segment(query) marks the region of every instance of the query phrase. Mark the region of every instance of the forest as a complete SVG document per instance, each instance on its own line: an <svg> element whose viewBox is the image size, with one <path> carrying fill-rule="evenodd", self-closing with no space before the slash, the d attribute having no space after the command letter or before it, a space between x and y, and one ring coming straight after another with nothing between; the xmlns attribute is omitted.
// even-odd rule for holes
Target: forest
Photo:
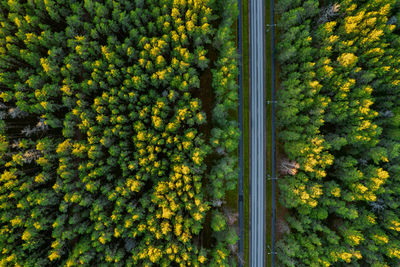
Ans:
<svg viewBox="0 0 400 267"><path fill-rule="evenodd" d="M278 18L278 54L280 87L278 91L278 116L281 164L279 181L280 201L287 210L286 220L279 222L284 234L277 243L278 266L368 266L379 267L400 265L400 77L400 1L392 0L340 0L336 1L298 0L278 0L276 9Z"/></svg>
<svg viewBox="0 0 400 267"><path fill-rule="evenodd" d="M239 133L235 113L237 109L237 55L233 27L238 12L235 0L122 0L118 1L72 0L0 0L0 266L236 266L237 237L234 220L224 207L226 192L235 189L238 175L237 152ZM385 146L377 146L375 161L364 175L382 174L380 182L397 169L390 164L397 151L386 151L394 147L390 137L396 133L388 129ZM378 198L386 203L395 196L395 192L383 193L376 187ZM384 210L391 213L387 226L397 219L394 206ZM370 133L372 139L364 147L377 141L380 126ZM386 117L375 123L395 126L392 117ZM388 46L397 40L392 33L380 46ZM383 15L378 24L387 32ZM381 90L392 90L393 86L378 80L388 86ZM395 256L395 243L389 243ZM377 229L377 234L384 235L384 229ZM395 68L386 70L394 75ZM372 119L375 113L368 110ZM382 162L382 156L390 158Z"/></svg>

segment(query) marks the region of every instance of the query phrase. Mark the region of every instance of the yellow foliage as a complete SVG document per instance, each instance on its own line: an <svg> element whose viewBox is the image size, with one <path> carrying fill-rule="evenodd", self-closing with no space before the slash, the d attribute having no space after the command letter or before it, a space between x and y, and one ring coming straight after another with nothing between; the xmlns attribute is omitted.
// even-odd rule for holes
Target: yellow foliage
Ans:
<svg viewBox="0 0 400 267"><path fill-rule="evenodd" d="M152 247L151 245L147 250L148 250L148 254L150 261L152 261L154 263L158 261L161 257L162 255L162 251L160 249Z"/></svg>
<svg viewBox="0 0 400 267"><path fill-rule="evenodd" d="M192 131L188 132L185 136L189 139L191 140L195 137L195 133Z"/></svg>
<svg viewBox="0 0 400 267"><path fill-rule="evenodd" d="M146 229L146 225L144 224L139 224L138 227L138 231L142 232Z"/></svg>
<svg viewBox="0 0 400 267"><path fill-rule="evenodd" d="M32 21L30 16L28 15L24 16L24 17L28 24L29 22L29 25Z"/></svg>
<svg viewBox="0 0 400 267"><path fill-rule="evenodd" d="M58 246L59 246L59 241L57 240L55 241L53 241L51 245L52 248L54 248Z"/></svg>
<svg viewBox="0 0 400 267"><path fill-rule="evenodd" d="M369 189L365 186L361 184L358 184L354 186L355 190L361 193L363 193Z"/></svg>
<svg viewBox="0 0 400 267"><path fill-rule="evenodd" d="M185 261L186 261L190 258L189 257L188 253L184 252L182 255L182 259Z"/></svg>
<svg viewBox="0 0 400 267"><path fill-rule="evenodd" d="M188 166L184 165L182 165L181 169L182 173L186 175L190 173L190 170Z"/></svg>
<svg viewBox="0 0 400 267"><path fill-rule="evenodd" d="M314 80L315 81L310 81L309 84L312 88L317 89L321 87L318 81Z"/></svg>
<svg viewBox="0 0 400 267"><path fill-rule="evenodd" d="M182 144L183 148L187 150L189 147L190 149L191 143L192 142L187 141L183 141Z"/></svg>
<svg viewBox="0 0 400 267"><path fill-rule="evenodd" d="M380 30L375 29L373 30L372 30L370 34L365 38L364 37L361 41L361 45L362 44L369 42L373 42L379 40L380 38L383 34L383 30L379 29Z"/></svg>
<svg viewBox="0 0 400 267"><path fill-rule="evenodd" d="M59 144L56 150L56 153L66 152L71 146L71 144L70 139L66 139L65 141Z"/></svg>
<svg viewBox="0 0 400 267"><path fill-rule="evenodd" d="M376 22L377 18L375 17L370 17L372 18L367 18L365 21L365 25L368 27L372 28L375 27Z"/></svg>
<svg viewBox="0 0 400 267"><path fill-rule="evenodd" d="M335 187L335 188L331 190L331 194L336 197L340 197L341 193L341 191L339 187Z"/></svg>
<svg viewBox="0 0 400 267"><path fill-rule="evenodd" d="M200 221L203 217L204 216L200 213L195 213L194 212L193 217L196 221Z"/></svg>
<svg viewBox="0 0 400 267"><path fill-rule="evenodd" d="M191 235L189 233L185 232L184 231L180 237L180 240L184 243L186 243L191 239Z"/></svg>
<svg viewBox="0 0 400 267"><path fill-rule="evenodd" d="M85 36L75 36L75 39L79 42L81 42L85 40Z"/></svg>
<svg viewBox="0 0 400 267"><path fill-rule="evenodd" d="M347 237L349 239L353 241L355 243L353 244L359 245L362 240L364 240L364 238L360 235L351 235Z"/></svg>
<svg viewBox="0 0 400 267"><path fill-rule="evenodd" d="M219 256L221 259L225 259L227 255L222 251L218 249L217 252Z"/></svg>
<svg viewBox="0 0 400 267"><path fill-rule="evenodd" d="M369 191L368 191L363 195L365 196L365 200L370 201L376 201L377 198L376 195Z"/></svg>
<svg viewBox="0 0 400 267"><path fill-rule="evenodd" d="M178 210L179 206L173 201L171 201L170 204L170 208L173 212Z"/></svg>
<svg viewBox="0 0 400 267"><path fill-rule="evenodd" d="M400 259L400 250L399 250L396 248L389 248L388 251L389 258L390 257L392 258L395 257Z"/></svg>
<svg viewBox="0 0 400 267"><path fill-rule="evenodd" d="M205 118L202 113L197 113L197 115L196 116L199 121L199 122L203 122L205 119Z"/></svg>
<svg viewBox="0 0 400 267"><path fill-rule="evenodd" d="M63 85L60 90L66 94L67 95L72 95L72 92L69 86L67 85Z"/></svg>
<svg viewBox="0 0 400 267"><path fill-rule="evenodd" d="M179 237L181 235L182 231L182 225L180 223L176 223L174 229L175 227L174 233L175 231L175 235Z"/></svg>
<svg viewBox="0 0 400 267"><path fill-rule="evenodd" d="M201 254L198 258L198 261L203 264L207 259L207 258L202 255Z"/></svg>
<svg viewBox="0 0 400 267"><path fill-rule="evenodd" d="M112 56L113 53L108 52L107 47L105 46L101 46L101 50L103 55L105 56L107 60L109 60L113 57Z"/></svg>
<svg viewBox="0 0 400 267"><path fill-rule="evenodd" d="M378 178L383 179L387 179L389 177L389 173L381 168L379 168L378 171Z"/></svg>
<svg viewBox="0 0 400 267"><path fill-rule="evenodd" d="M207 31L209 29L210 25L208 23L204 23L201 27L201 28L203 31Z"/></svg>
<svg viewBox="0 0 400 267"><path fill-rule="evenodd" d="M354 251L353 254L353 256L357 258L357 259L361 259L362 257L361 252L359 251Z"/></svg>
<svg viewBox="0 0 400 267"><path fill-rule="evenodd" d="M156 128L160 128L162 125L162 119L160 117L156 116L152 116L152 120L154 125Z"/></svg>
<svg viewBox="0 0 400 267"><path fill-rule="evenodd" d="M339 63L340 64L345 67L347 67L356 63L358 59L353 53L344 53L337 58L337 59Z"/></svg>
<svg viewBox="0 0 400 267"><path fill-rule="evenodd" d="M171 231L171 227L169 223L170 222L164 221L165 222L161 223L161 230L164 235L168 235L166 234Z"/></svg>
<svg viewBox="0 0 400 267"><path fill-rule="evenodd" d="M192 100L191 102L190 100L190 105L192 109L196 109L199 108L199 104L198 100Z"/></svg>
<svg viewBox="0 0 400 267"><path fill-rule="evenodd" d="M204 212L208 210L209 208L210 207L205 204L204 204L199 206L199 210L200 212Z"/></svg>
<svg viewBox="0 0 400 267"><path fill-rule="evenodd" d="M60 258L60 256L58 252L57 251L53 251L48 257L50 260L51 261L55 260L56 259Z"/></svg>
<svg viewBox="0 0 400 267"><path fill-rule="evenodd" d="M309 199L310 197L308 193L304 191L303 190L300 194L300 198L305 202L303 203L307 202L305 200Z"/></svg>
<svg viewBox="0 0 400 267"><path fill-rule="evenodd" d="M178 34L176 33L178 32L172 31L171 33L171 37L173 41L178 42L180 38Z"/></svg>
<svg viewBox="0 0 400 267"><path fill-rule="evenodd" d="M340 37L336 35L332 35L328 38L328 42L331 43L333 43L337 41L339 38Z"/></svg>
<svg viewBox="0 0 400 267"><path fill-rule="evenodd" d="M177 31L180 35L181 33L181 39L185 37L183 36L187 36L184 34L185 30L185 26L181 25L179 27L178 25Z"/></svg>
<svg viewBox="0 0 400 267"><path fill-rule="evenodd" d="M40 223L36 222L34 224L35 229L39 230L40 228L41 230L41 226Z"/></svg>
<svg viewBox="0 0 400 267"><path fill-rule="evenodd" d="M137 180L128 180L129 182L128 186L131 191L134 192L139 192L141 183Z"/></svg>
<svg viewBox="0 0 400 267"><path fill-rule="evenodd" d="M21 25L21 22L18 17L15 17L14 20L15 25L16 24L18 28L21 27L22 23Z"/></svg>
<svg viewBox="0 0 400 267"><path fill-rule="evenodd" d="M200 154L197 150L195 153L194 151L192 158L193 162L195 162L198 166L201 162L201 159L199 155Z"/></svg>
<svg viewBox="0 0 400 267"><path fill-rule="evenodd" d="M324 28L327 33L329 33L333 32L334 27L338 24L337 23L336 21L332 21L325 23Z"/></svg>
<svg viewBox="0 0 400 267"><path fill-rule="evenodd" d="M364 114L368 114L370 110L370 108L369 108L373 103L372 101L368 99L364 99L362 103L359 107L359 109L360 113Z"/></svg>
<svg viewBox="0 0 400 267"><path fill-rule="evenodd" d="M159 182L156 188L156 192L159 194L162 194L167 192L168 191L168 187L166 183L164 182Z"/></svg>
<svg viewBox="0 0 400 267"><path fill-rule="evenodd" d="M389 242L389 240L387 236L383 236L375 234L374 236L373 234L374 239L376 239L380 241L381 243L385 243L385 244Z"/></svg>
<svg viewBox="0 0 400 267"><path fill-rule="evenodd" d="M322 185L318 184L313 186L310 188L311 193L311 197L315 198L316 197L321 196L323 193L322 189Z"/></svg>
<svg viewBox="0 0 400 267"><path fill-rule="evenodd" d="M165 207L163 207L162 210L163 210L162 215L163 218L170 219L174 213L172 211Z"/></svg>
<svg viewBox="0 0 400 267"><path fill-rule="evenodd" d="M324 72L324 74L330 77L333 75L334 71L333 72L333 67L326 65L325 64L322 68Z"/></svg>
<svg viewBox="0 0 400 267"><path fill-rule="evenodd" d="M314 207L316 207L318 203L315 199L310 199L308 202L309 206Z"/></svg>
<svg viewBox="0 0 400 267"><path fill-rule="evenodd" d="M351 261L351 257L354 256L350 253L346 252L340 252L342 253L337 253L337 256L341 259L347 262L348 263L352 262Z"/></svg>
<svg viewBox="0 0 400 267"><path fill-rule="evenodd" d="M367 220L372 224L375 224L376 223L375 218L371 217L372 216L367 216Z"/></svg>
<svg viewBox="0 0 400 267"><path fill-rule="evenodd" d="M21 218L17 216L18 217L13 218L15 219L10 220L12 226L22 226L22 222Z"/></svg>
<svg viewBox="0 0 400 267"><path fill-rule="evenodd" d="M341 91L348 92L350 91L350 87L352 87L355 83L355 79L348 79L348 81L343 84L340 88Z"/></svg>
<svg viewBox="0 0 400 267"><path fill-rule="evenodd" d="M180 16L180 13L178 9L174 7L175 8L172 8L171 12L171 16L172 18L176 18Z"/></svg>
<svg viewBox="0 0 400 267"><path fill-rule="evenodd" d="M138 131L137 137L139 141L145 141L146 140L146 136L145 132L141 131L139 133Z"/></svg>
<svg viewBox="0 0 400 267"><path fill-rule="evenodd" d="M178 122L180 120L184 120L186 116L188 111L187 108L182 108L184 109L179 109L177 113L177 118Z"/></svg>
<svg viewBox="0 0 400 267"><path fill-rule="evenodd" d="M345 30L347 34L351 33L357 29L359 28L358 25L362 20L365 14L365 11L360 11L357 15L353 16L347 16L345 19Z"/></svg>
<svg viewBox="0 0 400 267"><path fill-rule="evenodd" d="M400 222L398 221L392 220L391 222L392 226L390 227L389 228L389 229L394 230L398 232L400 232Z"/></svg>
<svg viewBox="0 0 400 267"><path fill-rule="evenodd" d="M27 230L25 230L22 235L22 240L25 240L26 241L30 239L31 237L31 233Z"/></svg>
<svg viewBox="0 0 400 267"><path fill-rule="evenodd" d="M379 14L383 16L387 16L390 12L391 10L391 6L389 3L385 5L380 8L379 13Z"/></svg>

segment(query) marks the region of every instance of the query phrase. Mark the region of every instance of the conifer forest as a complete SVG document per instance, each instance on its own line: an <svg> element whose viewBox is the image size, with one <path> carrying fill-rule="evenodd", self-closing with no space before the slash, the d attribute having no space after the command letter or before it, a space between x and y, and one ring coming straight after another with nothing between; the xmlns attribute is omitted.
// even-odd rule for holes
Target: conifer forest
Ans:
<svg viewBox="0 0 400 267"><path fill-rule="evenodd" d="M283 172L279 181L280 201L288 211L285 234L277 243L278 266L368 266L379 267L400 266L400 58L400 0L364 0L322 1L278 0L276 10L278 17L278 59L281 83L278 92L277 122L280 128L279 137L282 152L288 159L291 173Z"/></svg>
<svg viewBox="0 0 400 267"><path fill-rule="evenodd" d="M234 267L395 267L400 266L400 0L0 0L0 267L68 267L77 266Z"/></svg>
<svg viewBox="0 0 400 267"><path fill-rule="evenodd" d="M237 56L233 24L238 16L236 2L232 0L120 0L116 1L72 0L1 0L0 8L0 266L235 266L231 248L239 238L229 223L221 205L227 191L235 189L237 182L237 150L239 133L235 114L237 107Z"/></svg>

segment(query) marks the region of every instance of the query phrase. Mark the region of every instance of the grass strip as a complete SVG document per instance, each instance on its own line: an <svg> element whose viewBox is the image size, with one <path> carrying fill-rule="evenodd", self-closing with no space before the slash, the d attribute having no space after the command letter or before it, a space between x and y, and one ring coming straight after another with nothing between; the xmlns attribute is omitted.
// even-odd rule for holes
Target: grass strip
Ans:
<svg viewBox="0 0 400 267"><path fill-rule="evenodd" d="M243 192L244 200L243 198L244 208L244 244L243 248L244 262L244 266L249 266L249 181L249 157L249 110L249 40L249 11L248 0L242 0L242 20L243 30L242 34L243 38L243 55L242 59L243 65L243 154Z"/></svg>
<svg viewBox="0 0 400 267"><path fill-rule="evenodd" d="M266 266L271 266L271 255L267 245L271 246L271 231L272 205L271 201L272 201L271 195L272 187L271 180L266 180L266 216L266 238L265 236L266 244ZM271 170L272 164L272 138L271 140L272 132L272 104L266 104L266 173L267 175L266 179L269 177L272 178ZM271 80L272 82L271 71L272 65L271 58L271 35L270 26L267 26L266 29L267 30L265 42L266 48L266 57L265 68L266 82L266 100L272 101L271 93L272 95ZM266 1L265 8L265 23L270 24L271 15L270 14L270 1Z"/></svg>

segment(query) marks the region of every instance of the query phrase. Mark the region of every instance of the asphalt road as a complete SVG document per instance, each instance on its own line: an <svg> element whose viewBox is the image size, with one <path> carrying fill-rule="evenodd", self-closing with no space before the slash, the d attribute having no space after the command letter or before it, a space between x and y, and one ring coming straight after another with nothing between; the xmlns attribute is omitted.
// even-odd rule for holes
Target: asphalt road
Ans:
<svg viewBox="0 0 400 267"><path fill-rule="evenodd" d="M251 213L250 229L251 233L250 238L250 266L255 267L260 267L265 266L265 192L265 181L266 177L265 173L266 151L265 134L266 132L265 119L266 114L265 103L265 27L264 4L265 0L249 0L250 8L250 72L250 142L250 177L251 181L250 192L250 215Z"/></svg>

